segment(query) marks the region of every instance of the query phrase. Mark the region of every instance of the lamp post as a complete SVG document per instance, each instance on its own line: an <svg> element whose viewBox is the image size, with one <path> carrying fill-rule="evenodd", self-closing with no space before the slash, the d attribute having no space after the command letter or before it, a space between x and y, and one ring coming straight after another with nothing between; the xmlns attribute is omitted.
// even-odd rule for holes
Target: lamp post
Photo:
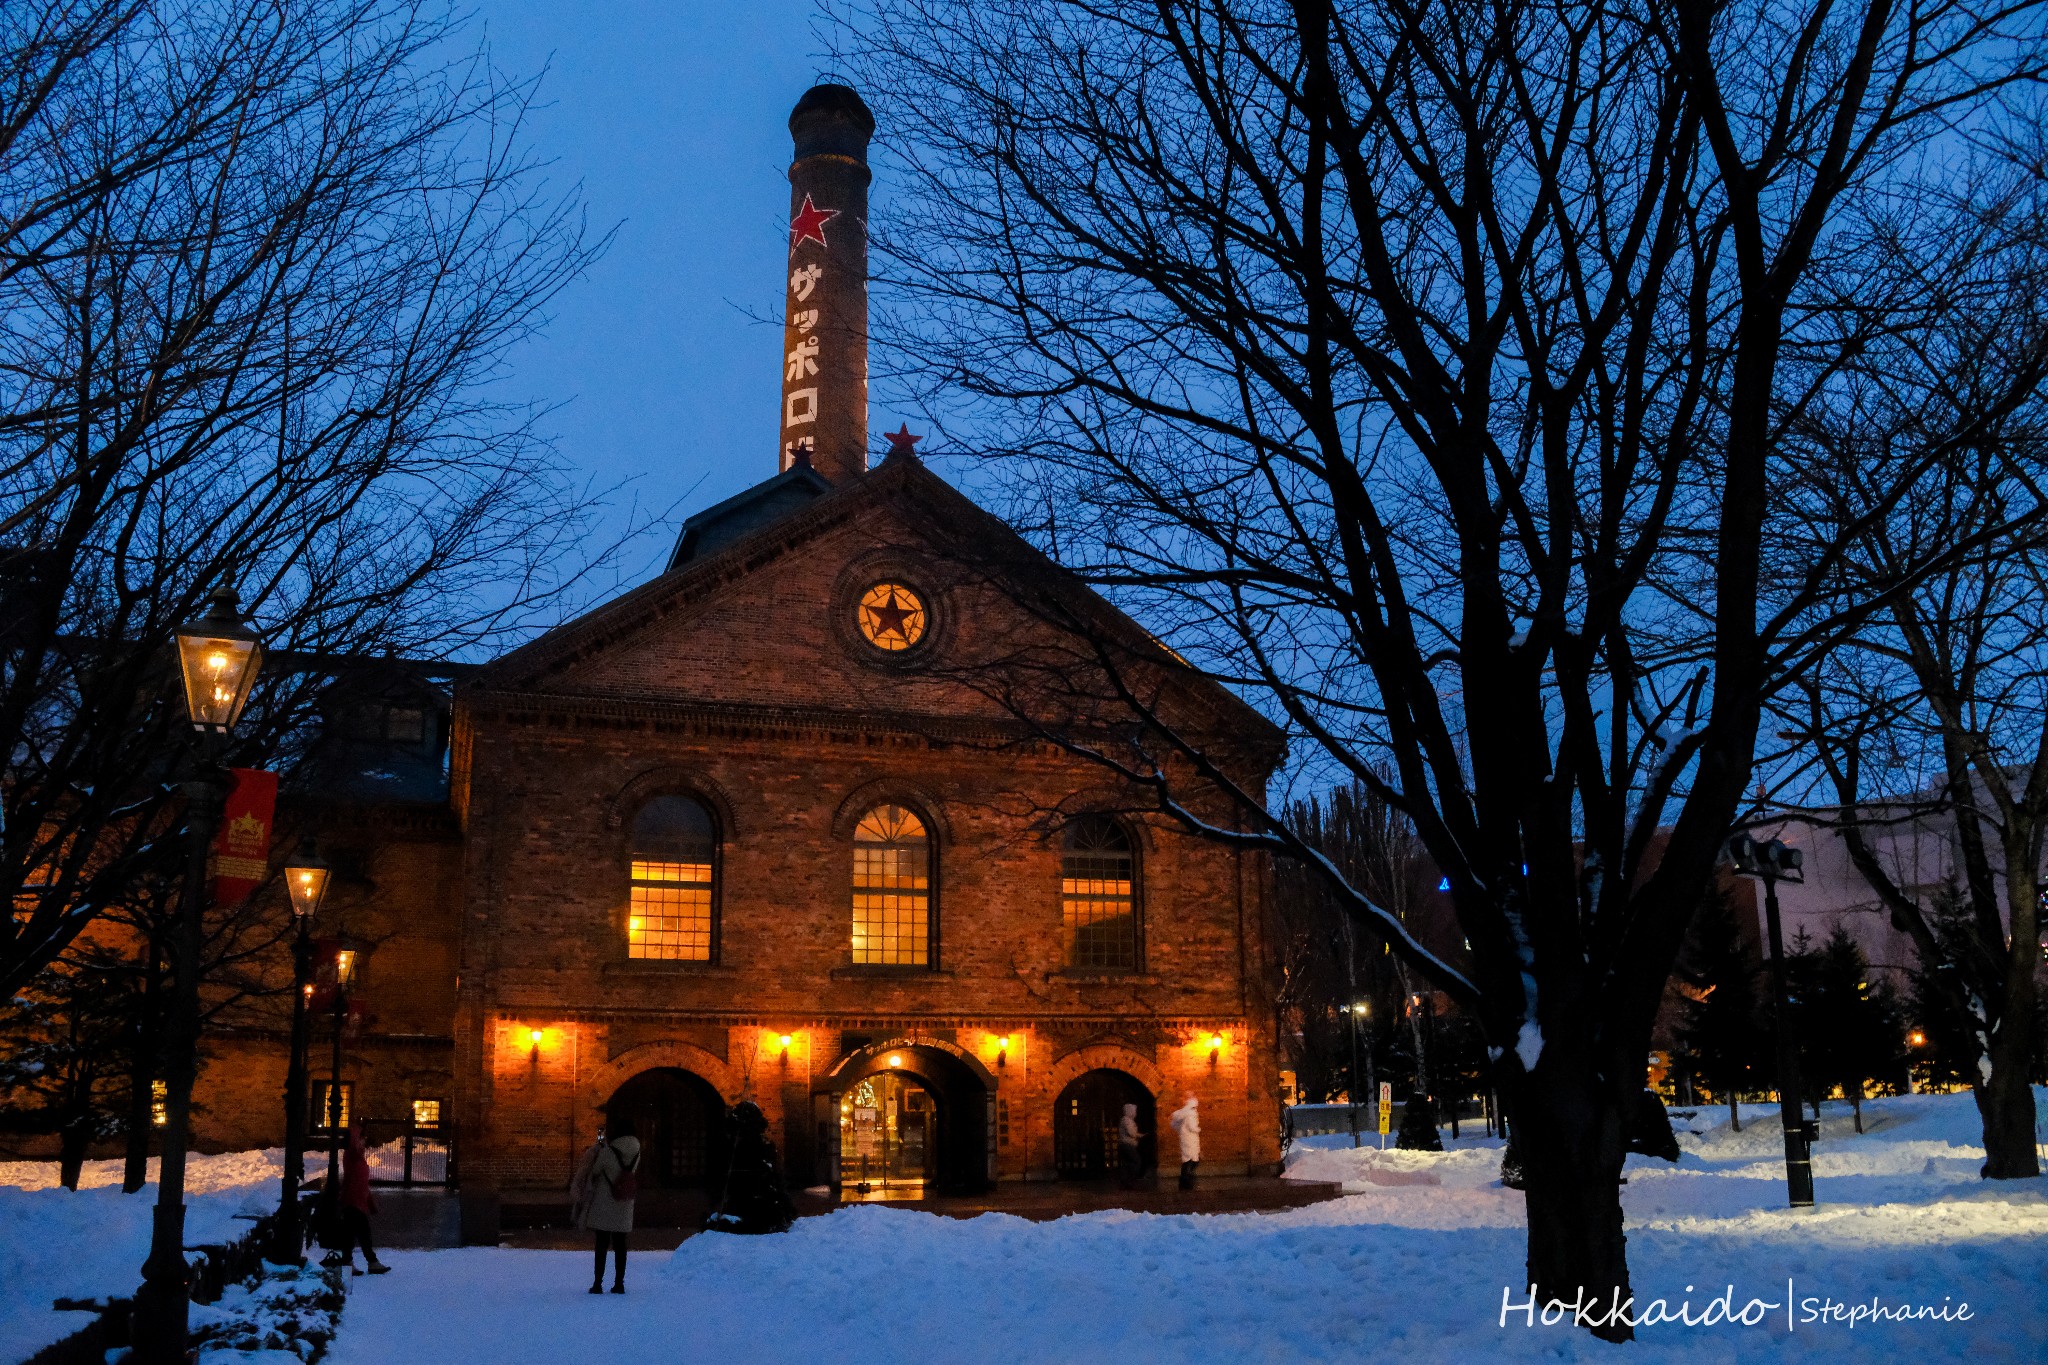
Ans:
<svg viewBox="0 0 2048 1365"><path fill-rule="evenodd" d="M303 1263L304 1233L299 1200L308 1109L307 1086L308 1008L315 953L309 929L327 890L331 868L317 856L309 836L284 871L296 928L293 950L293 1009L288 1069L285 1090L285 1151L280 1204L267 1257L272 1263L297 1265Z"/></svg>
<svg viewBox="0 0 2048 1365"><path fill-rule="evenodd" d="M135 1357L146 1365L184 1361L189 1322L188 1267L184 1259L184 1182L200 1016L198 977L202 953L208 855L227 795L227 779L217 760L219 748L239 718L261 664L262 652L257 636L240 619L235 591L224 587L212 593L207 615L176 628L176 640L189 718L197 734L198 758L192 776L182 783L189 843L185 881L170 948L174 979L164 1051L165 1121L161 1145L158 1201L154 1213L151 1246L133 1308Z"/></svg>
<svg viewBox="0 0 2048 1365"><path fill-rule="evenodd" d="M1366 1053L1367 1071L1365 1087L1362 1093L1359 1087L1359 1063L1360 1059L1359 1032L1360 1021L1369 1015L1369 1005L1365 1002L1355 1002L1346 1008L1350 1019L1351 1067L1350 1082L1350 1126L1354 1149L1361 1145L1358 1119L1359 1095L1372 1093L1371 1056L1369 1046Z"/></svg>
<svg viewBox="0 0 2048 1365"><path fill-rule="evenodd" d="M333 962L331 1066L327 1103L328 1153L321 1195L323 1207L330 1219L339 1218L340 1172L343 1108L342 1074L344 1031L348 1004L346 990L352 977L355 953L350 949L337 947Z"/></svg>
<svg viewBox="0 0 2048 1365"><path fill-rule="evenodd" d="M1726 850L1738 874L1759 878L1764 885L1773 1000L1773 1014L1777 1037L1777 1070L1789 1203L1794 1208L1812 1207L1815 1202L1810 1145L1817 1134L1815 1126L1804 1120L1797 1045L1787 992L1780 913L1775 887L1781 881L1803 883L1803 853L1777 840L1759 841L1746 833L1731 837Z"/></svg>

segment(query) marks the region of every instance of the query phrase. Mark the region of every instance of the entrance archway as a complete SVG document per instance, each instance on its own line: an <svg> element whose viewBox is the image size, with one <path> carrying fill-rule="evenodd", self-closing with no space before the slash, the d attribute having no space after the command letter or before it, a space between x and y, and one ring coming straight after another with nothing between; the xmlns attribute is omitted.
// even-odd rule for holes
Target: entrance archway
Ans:
<svg viewBox="0 0 2048 1365"><path fill-rule="evenodd" d="M616 1133L622 1123L628 1123L641 1145L639 1222L652 1225L687 1224L708 1205L709 1194L722 1187L726 1154L724 1136L725 1106L717 1091L705 1079L679 1067L657 1067L638 1073L620 1085L603 1107L607 1132Z"/></svg>
<svg viewBox="0 0 2048 1365"><path fill-rule="evenodd" d="M1055 1103L1053 1127L1056 1169L1062 1178L1098 1179L1115 1173L1117 1166L1117 1133L1125 1103L1137 1105L1137 1125L1144 1136L1139 1153L1145 1170L1155 1165L1156 1135L1156 1106L1153 1094L1136 1077L1115 1068L1097 1068L1082 1073L1061 1091Z"/></svg>
<svg viewBox="0 0 2048 1365"><path fill-rule="evenodd" d="M942 1046L901 1040L852 1052L819 1079L814 1091L819 1180L850 1192L858 1187L866 1170L871 1195L885 1169L902 1186L921 1180L922 1188L947 1193L977 1193L990 1184L993 1097L985 1073L976 1063ZM889 1128L893 1100L895 1128Z"/></svg>

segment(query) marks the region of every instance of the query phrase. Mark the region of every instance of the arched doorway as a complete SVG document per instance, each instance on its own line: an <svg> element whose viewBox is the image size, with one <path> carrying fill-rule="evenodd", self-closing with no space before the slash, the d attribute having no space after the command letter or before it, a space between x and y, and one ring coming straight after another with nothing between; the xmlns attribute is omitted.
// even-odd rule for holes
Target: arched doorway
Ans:
<svg viewBox="0 0 2048 1365"><path fill-rule="evenodd" d="M648 1225L688 1225L703 1216L711 1195L722 1185L725 1161L724 1120L726 1107L715 1089L701 1077L679 1067L659 1067L639 1073L620 1085L604 1106L607 1131L616 1133L621 1123L629 1123L642 1148L638 1221Z"/></svg>
<svg viewBox="0 0 2048 1365"><path fill-rule="evenodd" d="M817 1083L816 1102L819 1180L840 1187L843 1198L905 1198L929 1192L974 1193L989 1187L992 1095L979 1069L942 1047L912 1043L863 1048L843 1058Z"/></svg>
<svg viewBox="0 0 2048 1365"><path fill-rule="evenodd" d="M1097 1179L1117 1172L1117 1131L1125 1104L1136 1104L1138 1128L1145 1137L1140 1147L1144 1168L1152 1168L1156 1149L1156 1108L1154 1096L1140 1081L1123 1070L1099 1068L1085 1072L1063 1088L1055 1103L1054 1137L1056 1169L1062 1178Z"/></svg>

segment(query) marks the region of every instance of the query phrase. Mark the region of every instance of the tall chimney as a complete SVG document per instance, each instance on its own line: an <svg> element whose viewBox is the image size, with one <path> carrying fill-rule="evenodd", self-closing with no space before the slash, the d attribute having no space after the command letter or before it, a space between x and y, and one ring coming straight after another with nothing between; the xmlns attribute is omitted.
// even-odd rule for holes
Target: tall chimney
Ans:
<svg viewBox="0 0 2048 1365"><path fill-rule="evenodd" d="M853 88L821 83L801 96L788 122L794 145L791 169L791 231L787 283L780 469L786 469L806 455L815 469L836 484L867 470L867 263L868 147L875 118Z"/></svg>

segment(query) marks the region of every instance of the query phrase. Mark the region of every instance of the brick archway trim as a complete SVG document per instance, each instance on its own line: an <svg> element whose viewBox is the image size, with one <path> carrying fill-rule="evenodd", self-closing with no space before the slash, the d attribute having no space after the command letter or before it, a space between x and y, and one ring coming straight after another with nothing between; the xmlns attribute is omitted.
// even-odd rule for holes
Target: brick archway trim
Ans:
<svg viewBox="0 0 2048 1365"><path fill-rule="evenodd" d="M813 1091L824 1092L841 1088L854 1077L868 1073L869 1067L889 1051L925 1049L946 1053L961 1063L993 1094L999 1089L998 1079L973 1053L949 1041L927 1037L904 1035L877 1042L847 1054L813 1082Z"/></svg>
<svg viewBox="0 0 2048 1365"><path fill-rule="evenodd" d="M624 1083L640 1073L653 1069L671 1067L691 1072L710 1084L724 1103L730 1105L742 1097L743 1084L731 1067L704 1048L678 1040L663 1040L638 1045L610 1060L584 1081L583 1094L586 1110L594 1110L608 1101Z"/></svg>
<svg viewBox="0 0 2048 1365"><path fill-rule="evenodd" d="M834 815L831 826L834 839L843 842L851 839L857 822L871 809L882 804L898 804L910 808L926 821L942 846L953 843L953 833L944 808L932 793L914 784L891 778L882 778L866 782L857 787L844 798Z"/></svg>
<svg viewBox="0 0 2048 1365"><path fill-rule="evenodd" d="M645 770L626 783L610 800L605 811L605 828L615 831L623 829L628 818L648 801L658 796L675 795L690 797L709 807L721 840L732 840L737 833L730 800L723 789L705 775L689 767L663 765Z"/></svg>
<svg viewBox="0 0 2048 1365"><path fill-rule="evenodd" d="M1134 1077L1152 1093L1157 1103L1166 1103L1170 1097L1164 1076L1153 1062L1130 1048L1105 1042L1087 1045L1064 1055L1054 1062L1047 1074L1046 1092L1056 1100L1066 1087L1086 1072L1098 1069L1111 1069L1124 1072Z"/></svg>

